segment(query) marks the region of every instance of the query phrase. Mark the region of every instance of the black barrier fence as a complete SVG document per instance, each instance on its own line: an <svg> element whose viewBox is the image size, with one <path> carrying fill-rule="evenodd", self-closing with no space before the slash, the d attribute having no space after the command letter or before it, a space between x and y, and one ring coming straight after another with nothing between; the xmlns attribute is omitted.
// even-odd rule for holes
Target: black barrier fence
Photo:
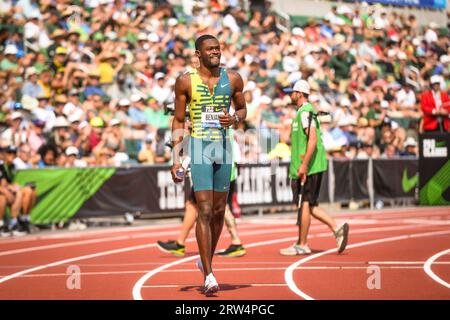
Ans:
<svg viewBox="0 0 450 320"><path fill-rule="evenodd" d="M420 179L419 183L420 187L420 205L450 205L450 133L424 133L419 136L419 165Z"/></svg>
<svg viewBox="0 0 450 320"><path fill-rule="evenodd" d="M347 160L330 160L328 169L323 178L319 199L320 203L359 201L367 200L373 205L376 200L415 200L418 183L418 160L414 158L409 159ZM183 211L185 199L189 196L188 187L173 183L168 166L150 167L119 169L100 188L92 197L81 206L75 217L90 217L115 214L120 214L126 212L137 212L172 215ZM292 205L292 194L288 172L289 163L282 163L275 167L268 164L261 164L241 165L236 183L238 201L245 212L252 208L276 207Z"/></svg>
<svg viewBox="0 0 450 320"><path fill-rule="evenodd" d="M145 166L110 168L61 168L22 170L17 174L17 181L22 184L31 181L35 183L39 201L31 213L34 223L50 223L76 218L104 217L138 212L157 216L175 216L183 214L186 198L190 196L189 185L173 183L168 165L162 166ZM369 200L372 206L376 200L415 200L418 181L418 159L403 159L383 160L330 160L328 168L323 177L319 199L320 203L330 203ZM257 209L292 206L292 196L287 163L281 163L276 166L268 164L258 164L240 165L238 177L236 181L237 199L245 213ZM187 178L186 183L191 184Z"/></svg>

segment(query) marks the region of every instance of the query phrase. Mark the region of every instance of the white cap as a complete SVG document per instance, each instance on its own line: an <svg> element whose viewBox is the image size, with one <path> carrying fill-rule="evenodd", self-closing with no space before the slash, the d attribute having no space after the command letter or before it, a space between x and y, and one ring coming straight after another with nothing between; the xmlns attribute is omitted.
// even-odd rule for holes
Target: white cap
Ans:
<svg viewBox="0 0 450 320"><path fill-rule="evenodd" d="M273 106L276 107L281 107L285 106L285 105L284 101L280 98L275 98L272 103Z"/></svg>
<svg viewBox="0 0 450 320"><path fill-rule="evenodd" d="M395 57L396 53L397 52L393 49L389 49L387 53L388 57L393 58L391 57Z"/></svg>
<svg viewBox="0 0 450 320"><path fill-rule="evenodd" d="M450 55L443 55L440 57L440 61L442 64L446 64L450 62Z"/></svg>
<svg viewBox="0 0 450 320"><path fill-rule="evenodd" d="M34 10L29 14L28 18L31 19L40 19L41 17L41 15L39 11L38 10Z"/></svg>
<svg viewBox="0 0 450 320"><path fill-rule="evenodd" d="M86 121L83 121L79 124L78 129L80 130L88 126L90 124Z"/></svg>
<svg viewBox="0 0 450 320"><path fill-rule="evenodd" d="M404 147L412 146L416 147L417 145L417 144L416 140L412 137L408 137L405 142L404 145Z"/></svg>
<svg viewBox="0 0 450 320"><path fill-rule="evenodd" d="M13 112L11 115L11 120L15 120L20 118L23 119L23 115L19 112L15 111L17 112Z"/></svg>
<svg viewBox="0 0 450 320"><path fill-rule="evenodd" d="M64 116L58 116L55 120L53 127L55 128L60 127L67 127L70 125Z"/></svg>
<svg viewBox="0 0 450 320"><path fill-rule="evenodd" d="M441 81L441 77L438 75L433 75L432 77L431 75L430 82L432 84L439 83L440 85Z"/></svg>
<svg viewBox="0 0 450 320"><path fill-rule="evenodd" d="M133 93L131 96L131 101L133 102L137 102L143 99L142 95L137 93Z"/></svg>
<svg viewBox="0 0 450 320"><path fill-rule="evenodd" d="M142 32L141 31L138 35L138 40L148 40L148 38L147 34L146 34Z"/></svg>
<svg viewBox="0 0 450 320"><path fill-rule="evenodd" d="M381 106L381 108L389 108L389 102L385 100L382 100L380 104Z"/></svg>
<svg viewBox="0 0 450 320"><path fill-rule="evenodd" d="M356 126L357 124L357 120L355 116L352 115L348 117L349 126L350 125Z"/></svg>
<svg viewBox="0 0 450 320"><path fill-rule="evenodd" d="M25 72L26 77L30 77L29 76L37 74L37 71L35 67L30 67L26 69L26 74Z"/></svg>
<svg viewBox="0 0 450 320"><path fill-rule="evenodd" d="M147 38L148 40L148 41L156 43L157 42L159 42L159 36L155 33L150 33Z"/></svg>
<svg viewBox="0 0 450 320"><path fill-rule="evenodd" d="M319 97L316 95L313 94L309 96L309 101L312 103L319 101Z"/></svg>
<svg viewBox="0 0 450 320"><path fill-rule="evenodd" d="M130 105L130 101L127 98L123 98L119 100L118 105L121 106L125 106Z"/></svg>
<svg viewBox="0 0 450 320"><path fill-rule="evenodd" d="M406 53L405 53L401 51L402 52L399 52L397 56L398 58L398 59L402 60L406 60L407 58L407 57Z"/></svg>
<svg viewBox="0 0 450 320"><path fill-rule="evenodd" d="M70 123L77 122L75 121L80 121L81 119L80 120L80 115L75 113L71 115L70 115L68 119Z"/></svg>
<svg viewBox="0 0 450 320"><path fill-rule="evenodd" d="M106 38L111 39L109 40L113 40L117 39L117 33L113 31L110 31L105 34Z"/></svg>
<svg viewBox="0 0 450 320"><path fill-rule="evenodd" d="M305 37L305 33L302 28L298 27L294 27L291 32L292 32L293 35L298 36Z"/></svg>
<svg viewBox="0 0 450 320"><path fill-rule="evenodd" d="M4 55L16 55L18 52L18 50L16 46L14 45L7 45L4 51Z"/></svg>
<svg viewBox="0 0 450 320"><path fill-rule="evenodd" d="M289 83L294 83L302 78L302 73L299 71L295 71L291 73L290 73L288 77L287 76L287 81L289 81Z"/></svg>
<svg viewBox="0 0 450 320"><path fill-rule="evenodd" d="M398 128L399 128L399 124L395 121L391 120L391 127L394 131L395 130Z"/></svg>
<svg viewBox="0 0 450 320"><path fill-rule="evenodd" d="M30 111L32 111L38 108L39 103L37 99L27 95L24 95L21 100L21 103L23 107L23 109Z"/></svg>
<svg viewBox="0 0 450 320"><path fill-rule="evenodd" d="M169 18L168 21L167 20L169 26L175 26L179 23L178 22L177 18Z"/></svg>
<svg viewBox="0 0 450 320"><path fill-rule="evenodd" d="M310 94L310 87L307 81L303 80L299 80L294 84L293 88L286 89L284 90L287 94L288 93L295 91L301 92L306 94Z"/></svg>
<svg viewBox="0 0 450 320"><path fill-rule="evenodd" d="M435 29L439 27L437 23L435 22L430 22L429 25L430 28Z"/></svg>
<svg viewBox="0 0 450 320"><path fill-rule="evenodd" d="M115 118L114 118L109 122L109 126L113 126L118 125L120 124L120 120Z"/></svg>
<svg viewBox="0 0 450 320"><path fill-rule="evenodd" d="M244 87L243 93L244 92L249 91L253 91L256 87L256 83L253 81L249 81Z"/></svg>
<svg viewBox="0 0 450 320"><path fill-rule="evenodd" d="M352 14L352 10L348 7L344 5L342 5L338 7L336 12L341 15L348 14Z"/></svg>
<svg viewBox="0 0 450 320"><path fill-rule="evenodd" d="M350 125L350 119L347 117L341 117L339 120L337 125L340 127L342 126L346 126Z"/></svg>
<svg viewBox="0 0 450 320"><path fill-rule="evenodd" d="M273 100L269 97L265 95L264 95L260 97L259 102L263 104L270 104L272 101Z"/></svg>
<svg viewBox="0 0 450 320"><path fill-rule="evenodd" d="M157 72L154 77L157 81L158 80L161 79L165 77L165 74L161 72Z"/></svg>
<svg viewBox="0 0 450 320"><path fill-rule="evenodd" d="M79 155L79 153L78 149L74 146L69 146L66 150L65 152L66 156L74 155L77 156Z"/></svg>
<svg viewBox="0 0 450 320"><path fill-rule="evenodd" d="M350 107L351 103L349 99L346 97L345 97L341 99L339 103L340 105L341 106L346 107Z"/></svg>

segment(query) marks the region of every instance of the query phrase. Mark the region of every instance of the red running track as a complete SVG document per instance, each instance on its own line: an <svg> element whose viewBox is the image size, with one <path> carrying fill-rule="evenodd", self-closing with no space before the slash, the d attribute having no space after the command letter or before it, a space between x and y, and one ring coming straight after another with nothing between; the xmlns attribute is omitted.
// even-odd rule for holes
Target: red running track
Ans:
<svg viewBox="0 0 450 320"><path fill-rule="evenodd" d="M242 240L247 249L247 254L239 258L215 257L213 267L222 290L214 297L207 298L201 294L202 276L195 266L197 251L195 240L192 233L187 243L187 255L181 259L159 252L154 243L160 239L177 238L179 225L133 227L77 232L68 232L9 239L0 239L0 299L221 299L427 299L450 299L450 207L434 208L421 208L336 214L337 222L348 221L350 225L350 235L348 249L341 255L336 254L334 237L324 225L314 220L310 232L309 244L313 251L312 255L287 257L279 255L279 249L292 244L297 238L294 216L250 218L241 221L238 228ZM72 278L68 272L69 266L76 266L80 272L80 288L69 289ZM229 243L229 237L225 229L218 248L225 248Z"/></svg>

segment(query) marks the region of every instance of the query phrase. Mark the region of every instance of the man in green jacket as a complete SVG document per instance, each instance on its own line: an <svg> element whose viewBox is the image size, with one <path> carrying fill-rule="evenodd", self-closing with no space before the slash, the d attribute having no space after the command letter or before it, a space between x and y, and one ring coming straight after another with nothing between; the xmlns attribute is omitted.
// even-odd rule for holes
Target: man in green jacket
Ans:
<svg viewBox="0 0 450 320"><path fill-rule="evenodd" d="M303 193L299 210L301 210L301 220L298 221L299 227L299 237L297 242L293 245L279 251L283 255L299 255L312 253L307 244L307 237L310 224L310 214L325 224L332 230L336 238L339 253L345 250L347 244L349 227L347 223L337 226L335 220L319 207L317 200L319 195L321 182L323 173L327 170L327 165L326 152L322 142L320 123L317 117L317 113L308 101L310 90L309 84L304 80L300 80L295 83L293 88L286 89L285 92L290 93L292 101L299 109L292 123L291 130L291 161L289 169L294 202L297 205L299 201L299 195Z"/></svg>

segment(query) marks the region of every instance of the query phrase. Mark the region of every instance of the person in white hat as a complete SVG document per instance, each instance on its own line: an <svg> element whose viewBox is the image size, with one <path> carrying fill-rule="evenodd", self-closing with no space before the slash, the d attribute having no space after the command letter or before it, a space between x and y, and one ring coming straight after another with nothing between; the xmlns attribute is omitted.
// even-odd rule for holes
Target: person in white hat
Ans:
<svg viewBox="0 0 450 320"><path fill-rule="evenodd" d="M155 85L154 86L151 90L151 96L155 98L158 102L161 105L168 101L169 99L172 95L172 90L169 86L165 80L165 74L161 72L157 72L154 77L156 81Z"/></svg>
<svg viewBox="0 0 450 320"><path fill-rule="evenodd" d="M438 27L438 25L434 22L430 22L427 30L425 33L424 37L427 43L434 43L438 41L438 35L436 31L436 30Z"/></svg>
<svg viewBox="0 0 450 320"><path fill-rule="evenodd" d="M38 83L37 85L38 77L38 73L35 67L30 67L26 69L25 75L27 79L24 84L22 88L22 95L26 95L35 98L37 98L43 91L40 85Z"/></svg>
<svg viewBox="0 0 450 320"><path fill-rule="evenodd" d="M441 90L441 84L443 81L442 77L438 75L433 75L430 79L430 84L431 88L423 93L421 97L421 109L424 115L423 118L423 131L448 132L450 131L450 120L449 116L450 108L450 100L448 95L445 91Z"/></svg>
<svg viewBox="0 0 450 320"><path fill-rule="evenodd" d="M17 58L16 56L18 52L17 46L10 44L8 45L7 45L3 53L5 57L0 63L0 70L6 70L4 71L12 70L16 70L18 69Z"/></svg>
<svg viewBox="0 0 450 320"><path fill-rule="evenodd" d="M135 93L131 95L131 99L132 105L129 110L128 113L132 121L132 127L136 129L143 129L146 127L147 123L147 119L146 115L144 111L146 106L146 104L142 95L138 93Z"/></svg>
<svg viewBox="0 0 450 320"><path fill-rule="evenodd" d="M1 143L0 141L2 147L14 146L18 147L20 143L26 142L26 131L23 127L22 123L24 118L21 112L15 111L9 115L10 122L10 126L6 130L2 132L1 136Z"/></svg>
<svg viewBox="0 0 450 320"><path fill-rule="evenodd" d="M86 167L87 165L85 161L81 159L78 159L79 155L79 150L74 146L70 146L66 148L65 153L66 157L65 167Z"/></svg>
<svg viewBox="0 0 450 320"><path fill-rule="evenodd" d="M408 137L405 142L404 145L404 151L399 154L402 156L418 156L417 142L416 141L413 137Z"/></svg>
<svg viewBox="0 0 450 320"><path fill-rule="evenodd" d="M294 202L298 207L298 214L297 223L299 232L298 241L291 246L280 250L281 255L302 255L312 253L307 244L308 231L310 224L311 215L327 225L332 231L335 236L339 253L345 250L347 244L349 228L347 223L338 226L333 218L328 215L323 209L318 206L318 199L323 172L327 171L327 165L326 152L322 140L322 136L320 128L320 123L317 117L317 112L308 101L310 93L310 87L307 81L300 80L295 83L293 87L285 89L285 92L290 94L292 102L298 107L298 111L291 125L291 163L289 169Z"/></svg>

